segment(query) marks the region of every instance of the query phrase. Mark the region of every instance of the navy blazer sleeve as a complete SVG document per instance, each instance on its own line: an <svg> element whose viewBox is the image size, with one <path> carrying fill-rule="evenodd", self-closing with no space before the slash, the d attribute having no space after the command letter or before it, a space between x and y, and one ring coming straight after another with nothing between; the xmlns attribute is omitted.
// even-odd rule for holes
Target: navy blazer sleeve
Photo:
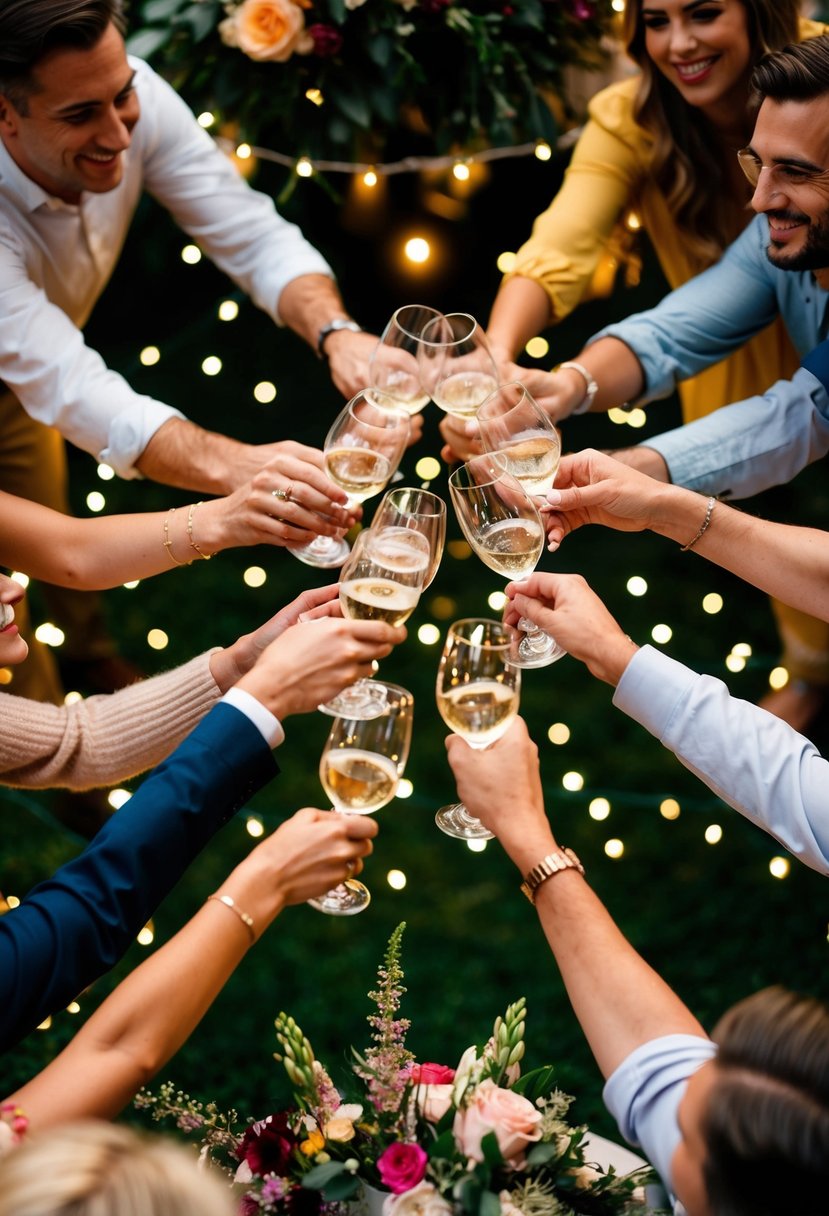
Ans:
<svg viewBox="0 0 829 1216"><path fill-rule="evenodd" d="M112 967L206 843L278 769L263 736L246 716L230 705L219 703L165 762L152 771L131 799L109 820L83 852L34 889L15 908L0 919L0 1052L9 1048L37 1026L49 1014L66 1006L84 987Z"/></svg>

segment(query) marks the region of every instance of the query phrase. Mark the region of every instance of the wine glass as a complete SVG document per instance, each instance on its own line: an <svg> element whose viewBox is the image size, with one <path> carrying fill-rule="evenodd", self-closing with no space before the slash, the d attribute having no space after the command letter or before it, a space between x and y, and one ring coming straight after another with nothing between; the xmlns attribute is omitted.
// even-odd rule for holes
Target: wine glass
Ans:
<svg viewBox="0 0 829 1216"><path fill-rule="evenodd" d="M320 780L333 805L333 812L344 814L369 814L386 805L394 796L407 761L411 739L414 698L406 689L392 684L384 684L386 708L381 714L366 720L335 718L320 759ZM363 911L370 901L370 893L363 883L350 878L320 897L307 901L318 911L337 916L352 915Z"/></svg>
<svg viewBox="0 0 829 1216"><path fill-rule="evenodd" d="M326 437L323 448L324 469L329 478L347 494L346 508L351 508L378 493L385 487L396 470L409 438L409 414L395 405L394 401L375 390L361 390L346 406L334 421ZM311 543L289 550L300 560L310 565L326 568L341 567L349 555L350 547L344 537L317 536Z"/></svg>
<svg viewBox="0 0 829 1216"><path fill-rule="evenodd" d="M498 372L483 330L473 317L464 313L453 313L433 319L425 326L418 352L423 387L438 406L448 413L463 419L473 419L478 408L498 386Z"/></svg>
<svg viewBox="0 0 829 1216"><path fill-rule="evenodd" d="M476 415L480 435L485 451L500 452L505 457L507 471L520 482L530 496L544 497L553 486L561 455L561 441L557 430L522 383L515 381L500 385L480 406Z"/></svg>
<svg viewBox="0 0 829 1216"><path fill-rule="evenodd" d="M383 620L396 627L406 621L418 603L431 560L429 544L425 536L404 527L374 526L361 532L341 572L339 590L340 605L344 616L354 620ZM360 679L317 708L326 713L356 719L374 718L385 710L385 684L369 679Z"/></svg>
<svg viewBox="0 0 829 1216"><path fill-rule="evenodd" d="M439 712L449 728L464 739L471 747L482 749L494 742L507 730L519 707L521 675L510 659L513 632L501 622L483 619L466 619L455 622L449 629L440 662L436 687L436 699ZM435 817L436 825L446 834L461 839L490 839L492 835L477 818L470 815L462 802L440 808Z"/></svg>
<svg viewBox="0 0 829 1216"><path fill-rule="evenodd" d="M422 385L417 353L422 341L423 330L430 322L440 319L442 314L429 306L407 305L396 310L384 330L380 340L369 361L369 382L371 387L380 391L411 415L418 413L430 400L429 394Z"/></svg>
<svg viewBox="0 0 829 1216"><path fill-rule="evenodd" d="M508 579L523 578L534 570L543 551L545 531L541 517L535 505L518 481L507 472L504 453L487 453L470 460L454 471L449 479L450 494L461 527L473 550L486 565ZM520 640L514 639L510 660L516 666L527 668L546 666L562 657L565 652L549 634L539 629L528 618L521 618L518 628L526 633Z"/></svg>
<svg viewBox="0 0 829 1216"><path fill-rule="evenodd" d="M422 591L430 586L437 572L444 549L446 529L446 506L441 498L429 491L410 487L397 487L387 491L377 508L372 523L372 528L391 525L416 531L426 537L430 548L430 563L424 581Z"/></svg>

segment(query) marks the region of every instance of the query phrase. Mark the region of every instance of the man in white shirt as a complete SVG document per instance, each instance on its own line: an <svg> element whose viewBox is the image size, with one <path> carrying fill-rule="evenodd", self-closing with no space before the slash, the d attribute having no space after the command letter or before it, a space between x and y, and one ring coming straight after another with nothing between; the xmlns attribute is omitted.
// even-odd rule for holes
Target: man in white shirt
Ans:
<svg viewBox="0 0 829 1216"><path fill-rule="evenodd" d="M277 457L294 500L302 501L303 483L325 493L335 514L344 497L322 473L320 453L292 442L251 446L203 429L164 403L136 393L85 344L80 331L112 273L142 192L147 189L229 275L279 324L287 324L329 360L334 383L347 395L364 386L368 356L376 339L362 333L346 313L328 265L293 226L278 217L271 200L248 187L173 91L147 65L126 56L121 0L0 0L0 378L8 390L0 403L0 484L8 490L65 510L65 462L58 432L126 477L140 476L207 493L227 493L246 481L271 458ZM280 511L290 523L291 502L281 502ZM91 635L88 620L76 632Z"/></svg>

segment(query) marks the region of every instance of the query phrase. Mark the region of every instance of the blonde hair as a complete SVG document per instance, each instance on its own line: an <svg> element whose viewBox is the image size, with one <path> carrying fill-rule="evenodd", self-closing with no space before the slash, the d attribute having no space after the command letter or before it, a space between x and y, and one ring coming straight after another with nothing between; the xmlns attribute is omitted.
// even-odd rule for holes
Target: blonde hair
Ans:
<svg viewBox="0 0 829 1216"><path fill-rule="evenodd" d="M194 1159L183 1149L160 1138L140 1135L127 1128L100 1122L84 1121L41 1132L9 1152L0 1161L0 1216L233 1216L234 1206L229 1190L214 1177L198 1169Z"/></svg>
<svg viewBox="0 0 829 1216"><path fill-rule="evenodd" d="M642 71L634 111L636 121L652 136L654 143L650 172L666 198L676 224L686 244L702 265L711 264L741 231L745 221L744 200L731 198L721 150L711 139L710 128L701 113L683 100L680 94L655 67L645 48L646 28L641 16L642 0L629 0L624 11L623 36L626 48ZM747 14L752 69L764 55L799 40L799 0L740 0Z"/></svg>

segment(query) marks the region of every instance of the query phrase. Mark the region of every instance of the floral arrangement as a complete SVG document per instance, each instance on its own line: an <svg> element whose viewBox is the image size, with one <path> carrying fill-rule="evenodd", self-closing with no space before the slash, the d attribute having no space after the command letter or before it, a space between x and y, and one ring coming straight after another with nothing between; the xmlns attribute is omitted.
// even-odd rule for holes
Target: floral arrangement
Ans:
<svg viewBox="0 0 829 1216"><path fill-rule="evenodd" d="M497 1019L486 1045L468 1047L455 1068L433 1063L417 1063L405 1044L409 1022L399 1016L403 974L400 962L403 923L392 933L372 998L377 1008L368 1018L373 1040L365 1053L354 1052L353 1071L361 1092L344 1100L294 1019L281 1012L275 1022L283 1065L294 1088L294 1105L243 1127L235 1111L220 1113L214 1104L201 1104L167 1083L155 1095L142 1090L135 1103L158 1120L172 1117L183 1132L201 1134L202 1156L221 1165L241 1192L241 1216L308 1216L345 1210L336 1206L369 1198L382 1202L382 1216L571 1216L575 1213L606 1214L643 1210L633 1193L650 1171L621 1176L586 1165L582 1143L586 1128L568 1125L567 1112L573 1099L556 1089L549 1065L522 1075L526 1005L522 997Z"/></svg>
<svg viewBox="0 0 829 1216"><path fill-rule="evenodd" d="M355 157L368 164L381 160L390 135L412 127L427 135L425 150L442 152L554 138L556 128L550 109L538 91L557 90L565 64L593 62L600 37L612 19L611 0L132 0L130 51L153 62L197 110L213 112L220 123L236 123L239 137L293 155Z"/></svg>

